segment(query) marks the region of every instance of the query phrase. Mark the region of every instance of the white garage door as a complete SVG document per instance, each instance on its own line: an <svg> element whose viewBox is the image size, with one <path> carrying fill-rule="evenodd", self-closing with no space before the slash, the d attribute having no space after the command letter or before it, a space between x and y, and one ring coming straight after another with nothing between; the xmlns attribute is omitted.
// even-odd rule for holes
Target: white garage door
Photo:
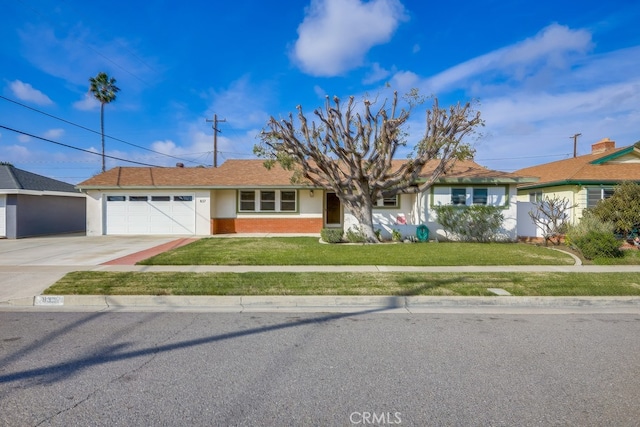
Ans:
<svg viewBox="0 0 640 427"><path fill-rule="evenodd" d="M0 237L6 237L6 195L0 195Z"/></svg>
<svg viewBox="0 0 640 427"><path fill-rule="evenodd" d="M106 195L105 222L106 227L105 234L113 235L124 234L149 234L153 235L174 234L195 234L195 198L193 194L173 194L131 195Z"/></svg>

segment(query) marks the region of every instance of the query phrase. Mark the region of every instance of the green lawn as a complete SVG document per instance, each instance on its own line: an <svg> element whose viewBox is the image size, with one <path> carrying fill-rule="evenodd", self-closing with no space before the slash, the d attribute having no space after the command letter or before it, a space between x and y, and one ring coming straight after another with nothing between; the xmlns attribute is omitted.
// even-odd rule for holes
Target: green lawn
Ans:
<svg viewBox="0 0 640 427"><path fill-rule="evenodd" d="M429 243L357 245L340 244L336 245L320 244L318 238L308 237L273 237L271 238L204 238L185 246L161 254L138 263L145 265L381 265L414 266L505 265L571 265L575 262L569 255L543 247L520 243Z"/></svg>
<svg viewBox="0 0 640 427"><path fill-rule="evenodd" d="M143 272L72 272L46 290L44 294L67 295L289 295L379 295L402 296L434 295L439 296L487 296L492 295L486 288L502 288L516 296L640 296L640 280L637 273L400 273L207 273L172 272L153 273Z"/></svg>

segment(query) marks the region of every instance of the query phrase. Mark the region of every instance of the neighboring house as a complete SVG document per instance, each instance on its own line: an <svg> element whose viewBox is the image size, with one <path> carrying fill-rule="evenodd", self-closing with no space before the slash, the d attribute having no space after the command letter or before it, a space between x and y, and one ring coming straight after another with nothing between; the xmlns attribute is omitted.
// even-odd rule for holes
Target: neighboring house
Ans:
<svg viewBox="0 0 640 427"><path fill-rule="evenodd" d="M73 185L19 169L9 165L0 165L0 237L16 238L65 233L84 232L86 225L86 217L85 196L75 189Z"/></svg>
<svg viewBox="0 0 640 427"><path fill-rule="evenodd" d="M203 235L237 233L319 233L323 227L351 228L358 225L353 216L345 210L333 192L307 185L291 183L291 173L276 165L268 171L261 160L228 160L218 168L161 168L117 167L80 183L77 187L87 195L87 235L122 234L184 234ZM460 162L425 193L400 195L379 200L374 213L374 223L388 237L394 229L399 229L404 235L415 234L417 225L426 224L432 233L444 235L431 208L434 204L454 204L462 206L476 204L501 206L504 210L503 238L511 240L517 238L516 227L517 208L516 197L516 184L532 180L514 174L488 170L471 161Z"/></svg>
<svg viewBox="0 0 640 427"><path fill-rule="evenodd" d="M525 183L518 186L518 198L519 202L518 235L525 237L540 237L540 231L536 229L527 213L533 208L533 202L538 201L545 197L556 197L569 200L570 204L576 206L570 213L570 222L574 223L580 219L585 208L591 208L600 200L611 196L616 185L626 181L632 181L640 183L640 141L633 145L620 148L615 148L615 142L606 138L592 145L592 152L589 154L522 169L515 172L515 174L538 177L539 181L532 183Z"/></svg>

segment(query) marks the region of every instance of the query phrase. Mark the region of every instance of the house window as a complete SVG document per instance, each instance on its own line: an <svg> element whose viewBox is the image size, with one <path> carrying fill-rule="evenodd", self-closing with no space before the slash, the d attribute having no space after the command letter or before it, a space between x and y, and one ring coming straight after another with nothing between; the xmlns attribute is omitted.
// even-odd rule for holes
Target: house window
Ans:
<svg viewBox="0 0 640 427"><path fill-rule="evenodd" d="M129 196L129 201L137 202L146 201L144 202L148 201L148 196Z"/></svg>
<svg viewBox="0 0 640 427"><path fill-rule="evenodd" d="M597 203L601 200L608 198L612 196L614 192L613 188L587 188L587 208L591 208L595 207Z"/></svg>
<svg viewBox="0 0 640 427"><path fill-rule="evenodd" d="M174 196L174 201L178 201L189 202L193 200L193 196Z"/></svg>
<svg viewBox="0 0 640 427"><path fill-rule="evenodd" d="M239 212L263 212L267 213L280 212L295 212L297 209L297 190L246 190L239 192Z"/></svg>
<svg viewBox="0 0 640 427"><path fill-rule="evenodd" d="M399 207L399 195L393 195L395 196L390 196L381 198L377 200L374 204L374 208L375 207L396 208Z"/></svg>
<svg viewBox="0 0 640 427"><path fill-rule="evenodd" d="M296 211L296 191L280 191L280 211Z"/></svg>
<svg viewBox="0 0 640 427"><path fill-rule="evenodd" d="M529 195L529 201L532 203L538 203L542 201L543 197L543 193L541 192L530 192Z"/></svg>
<svg viewBox="0 0 640 427"><path fill-rule="evenodd" d="M486 188L474 188L473 191L473 204L476 205L485 205L487 204L488 196L488 189Z"/></svg>
<svg viewBox="0 0 640 427"><path fill-rule="evenodd" d="M169 196L151 196L151 201L162 201L166 202L170 201L171 197Z"/></svg>
<svg viewBox="0 0 640 427"><path fill-rule="evenodd" d="M275 191L260 191L260 211L275 211L276 206L275 199L275 195L276 195Z"/></svg>
<svg viewBox="0 0 640 427"><path fill-rule="evenodd" d="M391 197L386 197L382 199L382 205L385 207L398 207L399 205L399 197L400 196L396 195Z"/></svg>
<svg viewBox="0 0 640 427"><path fill-rule="evenodd" d="M451 204L454 205L465 205L466 203L466 189L464 188L452 188L451 191Z"/></svg>
<svg viewBox="0 0 640 427"><path fill-rule="evenodd" d="M126 196L107 196L107 201L109 202L120 201L124 201L126 200Z"/></svg>
<svg viewBox="0 0 640 427"><path fill-rule="evenodd" d="M240 211L255 211L255 191L240 191Z"/></svg>

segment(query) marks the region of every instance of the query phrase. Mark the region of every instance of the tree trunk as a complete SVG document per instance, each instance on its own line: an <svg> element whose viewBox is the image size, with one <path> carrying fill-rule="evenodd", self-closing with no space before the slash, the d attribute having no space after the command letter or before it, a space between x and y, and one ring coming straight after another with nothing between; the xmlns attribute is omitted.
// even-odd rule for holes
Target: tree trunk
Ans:
<svg viewBox="0 0 640 427"><path fill-rule="evenodd" d="M104 103L101 103L100 117L101 135L102 160L102 172L104 173L106 169L105 160L105 150L104 129Z"/></svg>
<svg viewBox="0 0 640 427"><path fill-rule="evenodd" d="M375 233L373 226L373 215L372 217L373 206L371 200L363 200L354 203L344 202L343 203L352 214L358 220L360 228L368 243L380 243Z"/></svg>

